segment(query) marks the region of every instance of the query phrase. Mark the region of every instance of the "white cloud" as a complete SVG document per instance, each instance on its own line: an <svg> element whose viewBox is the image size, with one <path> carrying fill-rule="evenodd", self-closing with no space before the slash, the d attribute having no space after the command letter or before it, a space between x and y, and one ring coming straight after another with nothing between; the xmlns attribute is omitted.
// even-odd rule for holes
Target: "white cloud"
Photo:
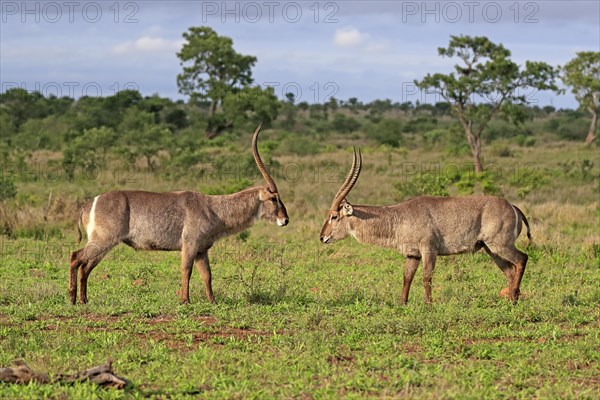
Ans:
<svg viewBox="0 0 600 400"><path fill-rule="evenodd" d="M341 47L356 47L361 45L367 41L370 35L361 33L359 30L353 27L346 27L348 28L339 29L335 31L334 38L333 40L335 45Z"/></svg>
<svg viewBox="0 0 600 400"><path fill-rule="evenodd" d="M143 36L134 41L129 41L118 44L112 48L112 52L116 54L147 53L167 52L171 53L179 50L183 44L182 40L169 40L159 37Z"/></svg>
<svg viewBox="0 0 600 400"><path fill-rule="evenodd" d="M353 48L363 50L369 53L379 53L387 51L389 48L389 43L384 40L375 40L367 33L360 32L357 28L351 27L346 27L335 31L333 42L336 46L344 48Z"/></svg>

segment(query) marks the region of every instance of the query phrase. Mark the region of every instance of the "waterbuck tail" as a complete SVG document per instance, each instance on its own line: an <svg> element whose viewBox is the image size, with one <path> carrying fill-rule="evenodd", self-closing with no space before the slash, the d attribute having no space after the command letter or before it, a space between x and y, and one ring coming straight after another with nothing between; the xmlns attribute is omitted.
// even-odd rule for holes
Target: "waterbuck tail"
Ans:
<svg viewBox="0 0 600 400"><path fill-rule="evenodd" d="M77 243L80 244L82 239L81 225L82 221L83 208L82 206L79 216L77 226L78 235L77 239Z"/></svg>
<svg viewBox="0 0 600 400"><path fill-rule="evenodd" d="M527 237L530 242L532 241L532 237L530 231L530 227L527 219L523 212L516 206L514 205L512 205L515 210L519 214L520 218L523 222L525 225L527 229Z"/></svg>

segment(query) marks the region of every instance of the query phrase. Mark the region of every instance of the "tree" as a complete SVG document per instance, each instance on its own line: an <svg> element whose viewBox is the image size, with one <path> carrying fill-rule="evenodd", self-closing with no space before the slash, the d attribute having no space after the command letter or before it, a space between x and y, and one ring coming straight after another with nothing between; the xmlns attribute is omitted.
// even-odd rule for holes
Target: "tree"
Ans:
<svg viewBox="0 0 600 400"><path fill-rule="evenodd" d="M108 149L111 148L117 139L117 134L111 127L102 126L84 130L82 134L69 141L66 147L63 151L63 163L68 175L71 180L74 176L74 169L77 164L82 167L87 171L96 171L100 168L105 168Z"/></svg>
<svg viewBox="0 0 600 400"><path fill-rule="evenodd" d="M156 159L160 151L166 147L166 143L172 136L171 131L164 125L155 123L155 118L152 112L139 110L136 106L126 110L124 117L119 127L119 131L123 133L122 140L123 148L119 148L120 152L124 154L132 164L136 162L138 158L143 158L151 172L156 172L157 163Z"/></svg>
<svg viewBox="0 0 600 400"><path fill-rule="evenodd" d="M546 63L527 61L523 69L510 59L511 53L500 44L495 44L485 37L452 36L448 48L438 48L439 55L443 57L458 57L464 65L455 65L455 72L447 74L429 74L420 81L414 83L422 90L434 89L445 101L449 102L465 133L470 147L476 173L482 173L484 168L481 151L482 135L491 119L498 113L502 113L516 125L525 119L521 108L514 106L520 104L528 104L529 100L525 94L525 90L558 90L555 84L556 69Z"/></svg>
<svg viewBox="0 0 600 400"><path fill-rule="evenodd" d="M22 124L34 114L36 109L35 104L42 95L38 92L34 92L30 95L25 89L19 88L13 88L8 90L4 93L0 94L0 104L2 107L3 112L6 112L15 128L18 130Z"/></svg>
<svg viewBox="0 0 600 400"><path fill-rule="evenodd" d="M228 93L223 100L223 106L224 112L222 113L224 120L223 125L230 126L250 120L253 126L262 123L264 127L269 127L272 121L277 117L279 108L281 104L274 93L274 89L271 86L264 89L258 86L248 86L236 93Z"/></svg>
<svg viewBox="0 0 600 400"><path fill-rule="evenodd" d="M581 107L587 109L592 115L592 119L585 142L586 144L590 144L597 138L596 131L598 116L600 109L600 52L585 51L576 53L576 57L566 64L562 69L564 73L562 79L565 85L572 87L572 92L575 96Z"/></svg>
<svg viewBox="0 0 600 400"><path fill-rule="evenodd" d="M286 100L281 104L283 111L282 113L285 117L282 124L286 129L293 129L296 123L297 108L295 105L296 100L294 92L289 92L285 94Z"/></svg>
<svg viewBox="0 0 600 400"><path fill-rule="evenodd" d="M357 114L358 113L358 109L362 106L362 103L358 101L359 100L355 97L350 97L346 103L346 107L350 109L353 114Z"/></svg>
<svg viewBox="0 0 600 400"><path fill-rule="evenodd" d="M233 42L231 38L218 35L211 27L191 27L182 35L186 41L181 50L177 54L184 71L176 77L180 93L188 95L194 100L210 100L208 124L205 135L209 138L217 136L220 132L229 126L227 124L223 125L223 118L215 117L218 107L229 93L236 93L244 87L252 83L251 69L257 61L256 57L237 53L233 48Z"/></svg>

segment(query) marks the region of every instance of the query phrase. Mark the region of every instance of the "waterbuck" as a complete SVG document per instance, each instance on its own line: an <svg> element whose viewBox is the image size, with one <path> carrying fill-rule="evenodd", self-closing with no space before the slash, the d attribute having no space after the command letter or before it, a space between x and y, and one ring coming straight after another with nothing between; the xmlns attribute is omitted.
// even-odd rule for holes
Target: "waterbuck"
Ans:
<svg viewBox="0 0 600 400"><path fill-rule="evenodd" d="M181 250L181 303L189 303L189 282L194 262L203 279L207 298L211 303L215 301L212 289L208 251L215 242L221 238L247 229L258 219L276 222L280 227L288 224L288 215L273 179L266 170L257 148L257 138L262 126L258 125L252 140L252 150L256 164L266 182L266 186L252 187L230 195L211 196L191 191L181 191L162 193L122 190L100 194L82 207L78 222L79 243L81 239L81 224L86 228L88 242L84 247L72 253L70 259L69 295L72 305L76 302L78 270L80 288L79 299L81 303L87 303L87 280L92 270L114 246L122 242L137 250L163 250L168 251Z"/></svg>
<svg viewBox="0 0 600 400"><path fill-rule="evenodd" d="M361 171L362 157L359 149L358 156L354 150L353 163L344 182L334 198L327 218L320 233L320 241L326 244L351 236L360 242L373 244L396 249L406 257L401 304L407 304L411 284L420 261L423 260L423 278L425 303L431 303L431 283L436 257L477 251L483 248L492 258L508 279L508 287L501 290L499 295L517 302L520 292L520 284L528 258L526 254L518 250L514 244L521 231L523 222L527 227L527 237L531 240L529 223L520 209L501 198L493 196L441 197L421 196L391 206L376 206L352 205L345 200L355 184Z"/></svg>

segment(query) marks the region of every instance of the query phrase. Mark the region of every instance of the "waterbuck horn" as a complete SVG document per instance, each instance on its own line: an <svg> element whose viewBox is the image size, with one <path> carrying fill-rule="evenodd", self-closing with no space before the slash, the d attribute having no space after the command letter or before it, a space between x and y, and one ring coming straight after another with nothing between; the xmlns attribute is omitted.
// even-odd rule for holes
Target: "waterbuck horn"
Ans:
<svg viewBox="0 0 600 400"><path fill-rule="evenodd" d="M273 193L278 193L276 185L272 177L269 175L259 154L257 146L257 139L262 126L262 124L259 124L254 133L252 141L252 150L255 161L263 177L268 185L269 190Z"/></svg>
<svg viewBox="0 0 600 400"><path fill-rule="evenodd" d="M338 211L339 208L342 201L348 194L352 189L356 182L359 176L361 170L362 162L362 156L359 147L358 152L358 158L357 155L356 149L353 148L354 155L353 156L353 162L349 172L344 182L335 196L331 206L331 211Z"/></svg>

